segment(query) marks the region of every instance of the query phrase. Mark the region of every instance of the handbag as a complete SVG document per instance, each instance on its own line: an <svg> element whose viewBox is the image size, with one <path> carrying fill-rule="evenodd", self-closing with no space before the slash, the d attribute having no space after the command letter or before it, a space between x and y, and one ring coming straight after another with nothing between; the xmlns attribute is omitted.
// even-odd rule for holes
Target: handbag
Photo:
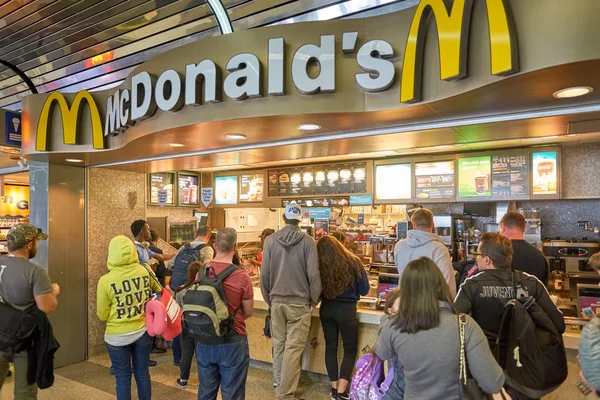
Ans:
<svg viewBox="0 0 600 400"><path fill-rule="evenodd" d="M146 305L146 325L147 331L150 336L160 336L169 341L182 334L182 310L172 295L170 290L162 286L154 274L144 265L150 276L158 285L161 289L159 293L154 295L154 298L149 301Z"/></svg>
<svg viewBox="0 0 600 400"><path fill-rule="evenodd" d="M269 308L268 312L265 318L265 324L263 330L263 332L264 336L270 339L272 338L271 327L271 318L272 320L271 313L271 309Z"/></svg>

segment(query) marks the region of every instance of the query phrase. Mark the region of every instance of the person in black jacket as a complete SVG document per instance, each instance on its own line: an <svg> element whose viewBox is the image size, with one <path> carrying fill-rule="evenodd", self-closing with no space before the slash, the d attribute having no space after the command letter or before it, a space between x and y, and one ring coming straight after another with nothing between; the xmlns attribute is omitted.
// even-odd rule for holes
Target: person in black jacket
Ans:
<svg viewBox="0 0 600 400"><path fill-rule="evenodd" d="M322 295L323 299L320 310L320 317L326 343L326 367L332 388L331 395L333 399L349 399L348 390L348 385L356 359L357 353L359 324L357 316L357 303L361 296L368 294L370 287L366 272L360 260L336 239L330 236L323 236L317 243L317 249L322 286ZM338 343L340 331L342 336L344 355L340 369L338 369Z"/></svg>
<svg viewBox="0 0 600 400"><path fill-rule="evenodd" d="M470 313L483 330L488 340L490 347L494 352L496 339L499 334L501 320L505 304L510 300L522 295L531 296L550 318L560 334L564 333L565 329L564 317L552 301L545 285L535 276L519 271L513 271L511 267L513 252L511 241L507 238L497 233L485 233L480 240L477 256L477 262L480 272L467 279L460 287L455 302L459 313ZM523 397L521 393L515 392L512 388L509 392L514 399L526 399L540 397L524 388L517 388L521 392L527 392L527 396ZM504 368L504 351L506 344L501 341L499 363ZM513 285L513 275L516 284L517 294ZM507 383L510 387L511 383L507 377Z"/></svg>
<svg viewBox="0 0 600 400"><path fill-rule="evenodd" d="M526 220L524 216L517 212L507 212L500 221L500 234L511 240L513 249L512 269L522 271L535 276L546 286L549 278L549 268L547 260L541 251L523 239L526 226Z"/></svg>

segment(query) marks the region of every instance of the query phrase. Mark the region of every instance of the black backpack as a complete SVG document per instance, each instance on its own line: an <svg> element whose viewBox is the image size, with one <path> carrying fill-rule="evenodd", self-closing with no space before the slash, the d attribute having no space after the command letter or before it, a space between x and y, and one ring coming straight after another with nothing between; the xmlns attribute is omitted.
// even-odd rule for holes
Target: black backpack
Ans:
<svg viewBox="0 0 600 400"><path fill-rule="evenodd" d="M215 277L209 277L211 269L214 273L214 268L206 266L204 276L187 289L183 299L183 326L187 334L199 343L206 345L215 345L222 344L228 339L238 335L234 328L234 321L239 309L231 316L228 311L226 298L223 287L223 281L230 275L241 268L232 264Z"/></svg>
<svg viewBox="0 0 600 400"><path fill-rule="evenodd" d="M558 332L551 319L535 301L534 297L522 297L510 300L505 306L496 343L496 357L500 365L500 346L501 336L506 335L505 372L511 379L526 388L538 391L551 390L563 383L567 379L568 365L562 335ZM515 272L513 272L512 280L515 296L517 296L517 286L515 282ZM522 280L519 285L524 288Z"/></svg>
<svg viewBox="0 0 600 400"><path fill-rule="evenodd" d="M202 243L195 247L193 247L188 243L179 251L175 258L173 270L169 285L172 290L174 290L178 287L185 284L187 280L187 274L189 265L199 260L200 256L200 251L208 245Z"/></svg>

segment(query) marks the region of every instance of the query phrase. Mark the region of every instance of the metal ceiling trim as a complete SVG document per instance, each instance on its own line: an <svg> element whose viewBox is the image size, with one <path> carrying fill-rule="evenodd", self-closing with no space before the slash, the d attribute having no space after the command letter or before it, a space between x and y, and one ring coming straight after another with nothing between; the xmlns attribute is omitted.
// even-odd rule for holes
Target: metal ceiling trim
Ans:
<svg viewBox="0 0 600 400"><path fill-rule="evenodd" d="M417 6L420 0L401 0L400 2L396 2L391 4L384 5L366 10L346 16L345 16L340 19L347 19L366 18L388 14L392 13L409 8Z"/></svg>
<svg viewBox="0 0 600 400"><path fill-rule="evenodd" d="M221 34L229 34L233 32L233 28L228 14L220 0L207 0L210 7L218 23L219 29Z"/></svg>
<svg viewBox="0 0 600 400"><path fill-rule="evenodd" d="M42 4L41 8L40 6L41 1L36 4L31 4L36 2L36 0L24 0L20 1L11 1L7 4L1 7L0 8L0 18L7 18L13 15L22 14L26 8L25 12L31 8L34 8L29 14L26 13L20 17L22 18L34 12L38 9L45 7L48 4ZM51 0L45 2L46 3L53 1ZM5 24L8 25L8 23Z"/></svg>
<svg viewBox="0 0 600 400"><path fill-rule="evenodd" d="M34 33L27 36L22 36L15 40L11 41L0 49L0 54L6 58L13 57L12 62L22 63L28 60L23 57L31 51L39 51L43 54L48 53L47 44L60 40L64 46L69 36L78 31L89 27L108 18L105 14L113 13L113 15L117 15L144 3L146 3L150 0L132 0L125 2L118 0L105 0L76 14L59 21L56 21L51 25ZM21 56L15 57L20 54Z"/></svg>
<svg viewBox="0 0 600 400"><path fill-rule="evenodd" d="M21 20L11 26L13 32L6 35L1 36L0 43L0 54L4 54L3 49L8 46L13 45L33 36L34 41L44 35L43 31L48 28L56 25L60 23L65 23L65 21L89 10L93 10L95 6L105 3L103 0L88 0L85 2L79 2L71 5L55 13L32 24L27 23L26 19Z"/></svg>
<svg viewBox="0 0 600 400"><path fill-rule="evenodd" d="M597 112L600 112L600 103L587 105L505 114L429 122L379 128L366 130L350 131L286 139L268 142L262 142L216 149L211 149L158 156L140 158L118 162L111 162L86 167L95 168L108 167L135 163L156 161L214 154L236 151L241 151L290 145L324 142L333 140L359 138L374 136L440 129L455 128L472 125L551 117Z"/></svg>
<svg viewBox="0 0 600 400"><path fill-rule="evenodd" d="M29 77L22 71L16 66L6 61L4 61L0 59L0 64L6 66L17 74L25 83L28 87L32 94L38 94L38 92L35 86Z"/></svg>
<svg viewBox="0 0 600 400"><path fill-rule="evenodd" d="M18 22L23 21L27 25L36 23L43 19L47 18L60 11L70 6L80 0L36 0L36 1L25 6L7 16L3 20L3 26L0 30L0 36L4 37L8 31L9 36L20 29Z"/></svg>

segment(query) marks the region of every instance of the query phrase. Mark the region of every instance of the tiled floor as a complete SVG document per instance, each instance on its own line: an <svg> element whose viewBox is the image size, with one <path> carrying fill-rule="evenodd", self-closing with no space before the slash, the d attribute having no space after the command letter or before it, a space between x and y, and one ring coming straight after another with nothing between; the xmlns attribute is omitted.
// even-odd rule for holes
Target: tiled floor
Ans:
<svg viewBox="0 0 600 400"><path fill-rule="evenodd" d="M39 400L101 400L116 399L114 378L109 372L110 362L107 355L101 355L93 358L89 361L62 368L57 370L55 384L51 389L40 391ZM170 353L152 357L160 364L151 370L153 385L153 399L186 400L196 399L197 388L198 382L196 378L195 366L192 367L192 377L189 388L185 390L180 389L175 386L175 381L178 376L178 369L172 363L172 357ZM272 385L272 373L262 365L257 364L252 366L249 372L247 387L247 400L265 400L274 398L274 391ZM544 400L561 400L594 399L595 395L583 396L577 391L575 385L579 379L578 374L579 370L575 361L575 353L569 352L570 374L568 379L558 390L544 398ZM298 393L300 397L309 400L328 400L328 385L325 377L309 374L302 377ZM0 394L0 400L12 400L12 380L9 378L5 387Z"/></svg>

